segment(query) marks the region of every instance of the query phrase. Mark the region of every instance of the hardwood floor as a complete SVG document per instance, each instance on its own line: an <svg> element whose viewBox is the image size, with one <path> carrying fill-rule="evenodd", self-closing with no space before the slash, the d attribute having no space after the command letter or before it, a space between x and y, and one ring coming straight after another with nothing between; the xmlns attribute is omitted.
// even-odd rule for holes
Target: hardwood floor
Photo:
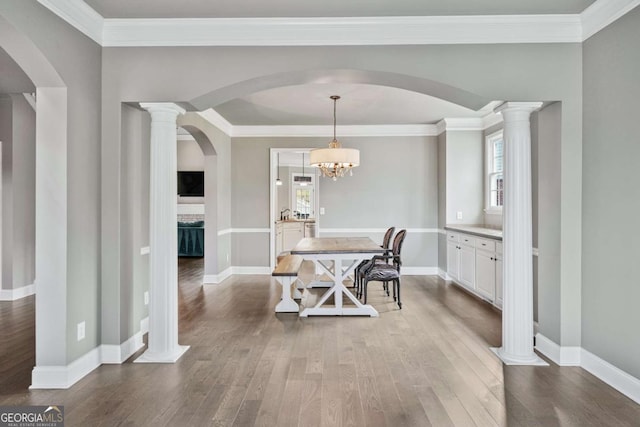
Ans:
<svg viewBox="0 0 640 427"><path fill-rule="evenodd" d="M370 286L369 300L380 312L380 318L298 317L294 314L274 314L280 293L279 285L269 276L235 276L218 285L200 286L202 259L180 259L180 342L192 347L176 364L132 364L138 353L122 365L102 365L68 390L27 390L34 361L34 297L0 304L0 405L64 404L67 426L212 426L453 426L639 426L640 406L578 367L504 367L488 348L499 345L501 332L499 312L434 276L403 277L403 310L399 310L375 283Z"/></svg>

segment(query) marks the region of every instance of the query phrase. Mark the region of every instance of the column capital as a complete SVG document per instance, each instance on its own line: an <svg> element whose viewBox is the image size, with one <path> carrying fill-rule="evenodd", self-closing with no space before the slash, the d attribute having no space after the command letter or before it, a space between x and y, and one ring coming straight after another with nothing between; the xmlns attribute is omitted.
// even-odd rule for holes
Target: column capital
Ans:
<svg viewBox="0 0 640 427"><path fill-rule="evenodd" d="M140 106L144 109L148 111L152 114L157 113L174 113L176 116L187 113L185 109L174 103L168 102L156 102L154 103L140 103Z"/></svg>
<svg viewBox="0 0 640 427"><path fill-rule="evenodd" d="M520 102L508 101L501 104L494 109L494 113L498 114L500 113L514 111L525 111L529 113L529 114L541 108L543 104L542 102Z"/></svg>

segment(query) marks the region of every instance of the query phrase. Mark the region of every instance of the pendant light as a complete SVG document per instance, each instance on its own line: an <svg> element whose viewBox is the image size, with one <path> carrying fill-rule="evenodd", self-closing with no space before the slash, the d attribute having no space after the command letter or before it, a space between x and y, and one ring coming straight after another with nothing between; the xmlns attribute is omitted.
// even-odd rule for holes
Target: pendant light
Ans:
<svg viewBox="0 0 640 427"><path fill-rule="evenodd" d="M329 98L334 101L333 122L333 139L329 144L329 148L321 148L315 149L310 152L310 161L311 165L320 168L323 176L332 178L335 182L338 177L343 177L347 170L352 176L352 168L359 166L359 150L353 149L343 148L336 138L336 104L340 96L334 95Z"/></svg>
<svg viewBox="0 0 640 427"><path fill-rule="evenodd" d="M277 174L276 185L279 186L283 185L283 183L279 176L279 152L277 152Z"/></svg>
<svg viewBox="0 0 640 427"><path fill-rule="evenodd" d="M307 182L305 178L305 168L304 170L305 164L305 154L306 153L302 152L302 178L300 184L300 186L307 186Z"/></svg>

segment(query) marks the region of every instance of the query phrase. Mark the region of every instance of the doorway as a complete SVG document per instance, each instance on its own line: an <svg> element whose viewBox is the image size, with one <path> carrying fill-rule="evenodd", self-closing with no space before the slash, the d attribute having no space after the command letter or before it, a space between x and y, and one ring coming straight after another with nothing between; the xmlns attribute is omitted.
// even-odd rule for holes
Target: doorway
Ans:
<svg viewBox="0 0 640 427"><path fill-rule="evenodd" d="M284 251L290 250L290 246L303 237L316 236L319 230L320 195L319 176L319 170L309 164L309 148L270 148L270 267L275 268L277 256ZM287 227L297 228L292 231L287 229L287 239L279 239L278 231L283 222L288 222Z"/></svg>

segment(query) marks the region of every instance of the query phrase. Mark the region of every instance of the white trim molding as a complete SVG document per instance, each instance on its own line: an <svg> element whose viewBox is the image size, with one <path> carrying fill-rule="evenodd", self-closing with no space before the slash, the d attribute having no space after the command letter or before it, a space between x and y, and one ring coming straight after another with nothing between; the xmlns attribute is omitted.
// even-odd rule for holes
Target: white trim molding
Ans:
<svg viewBox="0 0 640 427"><path fill-rule="evenodd" d="M210 108L202 112L197 113L206 120L219 129L228 136L232 136L233 130L233 125L217 112L212 108Z"/></svg>
<svg viewBox="0 0 640 427"><path fill-rule="evenodd" d="M271 275L271 268L268 266L231 266L224 270L219 274L215 274L205 275L203 278L203 284L218 284L222 282L228 278L233 275Z"/></svg>
<svg viewBox="0 0 640 427"><path fill-rule="evenodd" d="M232 275L232 267L228 267L228 268L217 274L214 274L204 275L203 280L203 284L218 284L222 282Z"/></svg>
<svg viewBox="0 0 640 427"><path fill-rule="evenodd" d="M35 294L36 290L35 284L33 284L11 289L0 289L0 301L13 301L30 296Z"/></svg>
<svg viewBox="0 0 640 427"><path fill-rule="evenodd" d="M101 15L92 8L83 0L39 0L37 1L68 23L100 45L104 46L103 41L103 31L105 20Z"/></svg>
<svg viewBox="0 0 640 427"><path fill-rule="evenodd" d="M314 17L300 18L192 18L166 19L105 19L83 0L37 0L45 7L102 46L108 47L159 46L329 46L463 44L550 43L580 43L607 26L640 4L640 0L597 0L579 14L482 15L448 16Z"/></svg>
<svg viewBox="0 0 640 427"><path fill-rule="evenodd" d="M101 356L100 347L96 347L66 366L34 366L32 373L32 383L29 389L67 389L98 367L101 363Z"/></svg>
<svg viewBox="0 0 640 427"><path fill-rule="evenodd" d="M402 136L438 136L437 125L413 124L407 124L405 125L347 125L337 126L337 133L344 137L366 137L379 136L383 137ZM321 125L300 125L296 126L292 125L284 125L282 126L232 126L230 136L235 137L329 137L333 136L333 127Z"/></svg>
<svg viewBox="0 0 640 427"><path fill-rule="evenodd" d="M428 276L439 275L439 271L438 267L426 266L403 266L401 272L401 276L410 275L423 275Z"/></svg>
<svg viewBox="0 0 640 427"><path fill-rule="evenodd" d="M633 9L640 4L640 0L600 0L593 3L581 13L582 35L582 41L586 40L618 19Z"/></svg>
<svg viewBox="0 0 640 427"><path fill-rule="evenodd" d="M582 37L582 22L579 14L541 14L537 15L408 16L248 18L184 18L162 19L106 19L103 24L102 45L109 47L150 46L337 46L392 45L467 44L523 43L569 43L580 42Z"/></svg>
<svg viewBox="0 0 640 427"><path fill-rule="evenodd" d="M144 347L143 336L146 331L144 332L140 330L122 344L118 345L108 345L104 344L100 346L101 360L103 364L121 364L139 350ZM148 317L147 319L147 326L148 324Z"/></svg>
<svg viewBox="0 0 640 427"><path fill-rule="evenodd" d="M318 230L319 234L352 234L375 233L385 233L387 230L387 228L320 228ZM446 231L435 228L407 228L407 233L446 233ZM396 229L401 229L401 227L396 227Z"/></svg>
<svg viewBox="0 0 640 427"><path fill-rule="evenodd" d="M536 342L535 349L550 359L559 366L580 366L580 347L562 347L557 344L540 333L535 334Z"/></svg>
<svg viewBox="0 0 640 427"><path fill-rule="evenodd" d="M536 349L544 355L560 366L579 366L631 399L640 404L640 379L636 378L597 356L585 349L577 346L562 347L538 332L536 335Z"/></svg>

